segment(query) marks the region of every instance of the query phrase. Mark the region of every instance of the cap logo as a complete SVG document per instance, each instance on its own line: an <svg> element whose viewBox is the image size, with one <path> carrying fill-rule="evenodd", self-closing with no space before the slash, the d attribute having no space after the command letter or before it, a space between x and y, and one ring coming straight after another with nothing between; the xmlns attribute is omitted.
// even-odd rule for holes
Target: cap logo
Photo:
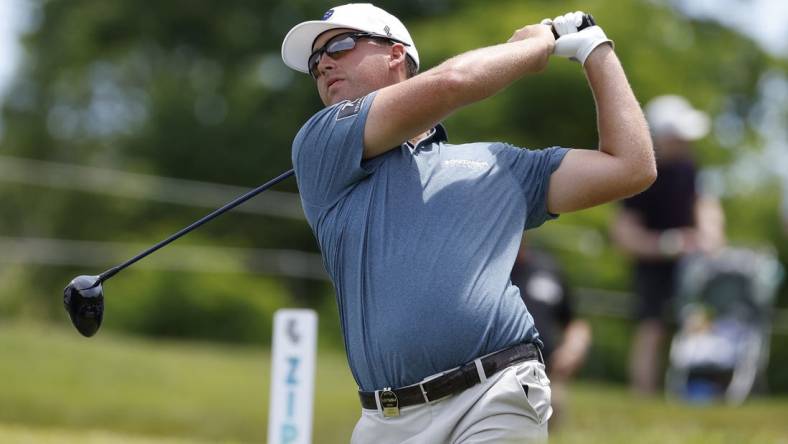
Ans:
<svg viewBox="0 0 788 444"><path fill-rule="evenodd" d="M385 34L389 37L391 37L391 33L390 28L387 24L384 28L384 30Z"/></svg>
<svg viewBox="0 0 788 444"><path fill-rule="evenodd" d="M327 20L333 15L334 11L334 9L332 8L325 12L322 18L323 21Z"/></svg>

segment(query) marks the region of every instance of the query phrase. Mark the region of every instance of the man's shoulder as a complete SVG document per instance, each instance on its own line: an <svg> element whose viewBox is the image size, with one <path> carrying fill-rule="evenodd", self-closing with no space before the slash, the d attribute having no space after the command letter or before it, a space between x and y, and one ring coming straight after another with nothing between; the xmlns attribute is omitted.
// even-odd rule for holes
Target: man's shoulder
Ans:
<svg viewBox="0 0 788 444"><path fill-rule="evenodd" d="M372 94L349 100L345 100L332 105L327 106L314 113L302 126L298 134L302 136L309 132L315 130L323 131L330 130L346 122L352 121L352 118L360 114L366 101Z"/></svg>
<svg viewBox="0 0 788 444"><path fill-rule="evenodd" d="M312 114L302 126L300 131L303 132L313 127L317 124L324 121L330 121L329 118L333 117L333 114L336 113L337 108L345 102L340 102L340 103L324 107L313 114Z"/></svg>

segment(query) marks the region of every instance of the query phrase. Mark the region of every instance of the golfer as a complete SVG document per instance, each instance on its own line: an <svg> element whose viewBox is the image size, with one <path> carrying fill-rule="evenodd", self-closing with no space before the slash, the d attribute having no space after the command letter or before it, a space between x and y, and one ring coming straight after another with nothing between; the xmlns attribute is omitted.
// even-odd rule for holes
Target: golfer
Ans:
<svg viewBox="0 0 788 444"><path fill-rule="evenodd" d="M285 37L281 52L286 65L312 76L325 107L309 119L294 138L292 157L306 218L319 243L325 266L335 287L347 357L359 390L362 413L352 435L352 443L498 443L544 441L551 412L549 383L541 356L541 341L517 288L509 280L523 230L537 227L561 213L583 209L641 192L656 179L655 164L647 126L610 41L598 26L576 31L583 14L573 13L516 30L508 42L463 53L419 75L419 53L408 31L397 18L371 4L348 4L328 10L321 19L297 24ZM526 150L499 141L451 145L440 122L457 109L494 95L522 77L543 70L552 54L577 60L584 69L597 103L599 148ZM551 23L561 37L556 41L551 31ZM539 107L540 103L521 103L521 107Z"/></svg>

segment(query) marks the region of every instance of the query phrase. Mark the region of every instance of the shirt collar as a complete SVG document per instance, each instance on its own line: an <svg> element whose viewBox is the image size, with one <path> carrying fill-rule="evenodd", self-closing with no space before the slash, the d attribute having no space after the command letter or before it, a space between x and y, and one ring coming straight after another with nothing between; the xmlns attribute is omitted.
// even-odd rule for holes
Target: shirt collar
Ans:
<svg viewBox="0 0 788 444"><path fill-rule="evenodd" d="M446 142L448 141L447 133L445 128L442 123L438 123L430 132L429 136L426 137L414 145L409 142L404 143L413 150L414 150L420 147L435 143Z"/></svg>
<svg viewBox="0 0 788 444"><path fill-rule="evenodd" d="M447 132L445 128L442 123L439 123L434 127L435 131L430 138L432 143L443 142L448 142L448 137Z"/></svg>

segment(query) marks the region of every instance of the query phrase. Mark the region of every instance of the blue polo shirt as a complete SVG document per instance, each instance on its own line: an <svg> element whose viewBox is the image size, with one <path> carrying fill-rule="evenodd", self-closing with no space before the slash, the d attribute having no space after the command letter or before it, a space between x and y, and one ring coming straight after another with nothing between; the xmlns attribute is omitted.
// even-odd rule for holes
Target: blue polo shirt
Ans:
<svg viewBox="0 0 788 444"><path fill-rule="evenodd" d="M326 270L334 284L348 362L358 386L365 391L410 385L422 379L519 342L539 339L534 323L510 277L523 230L539 226L552 217L545 208L549 176L558 167L567 149L556 148L534 151L499 143L448 144L443 126L434 128L431 136L414 147L407 143L372 159L362 160L364 126L375 92L359 99L339 103L319 111L301 129L294 140L292 157L305 216L318 241Z"/></svg>

